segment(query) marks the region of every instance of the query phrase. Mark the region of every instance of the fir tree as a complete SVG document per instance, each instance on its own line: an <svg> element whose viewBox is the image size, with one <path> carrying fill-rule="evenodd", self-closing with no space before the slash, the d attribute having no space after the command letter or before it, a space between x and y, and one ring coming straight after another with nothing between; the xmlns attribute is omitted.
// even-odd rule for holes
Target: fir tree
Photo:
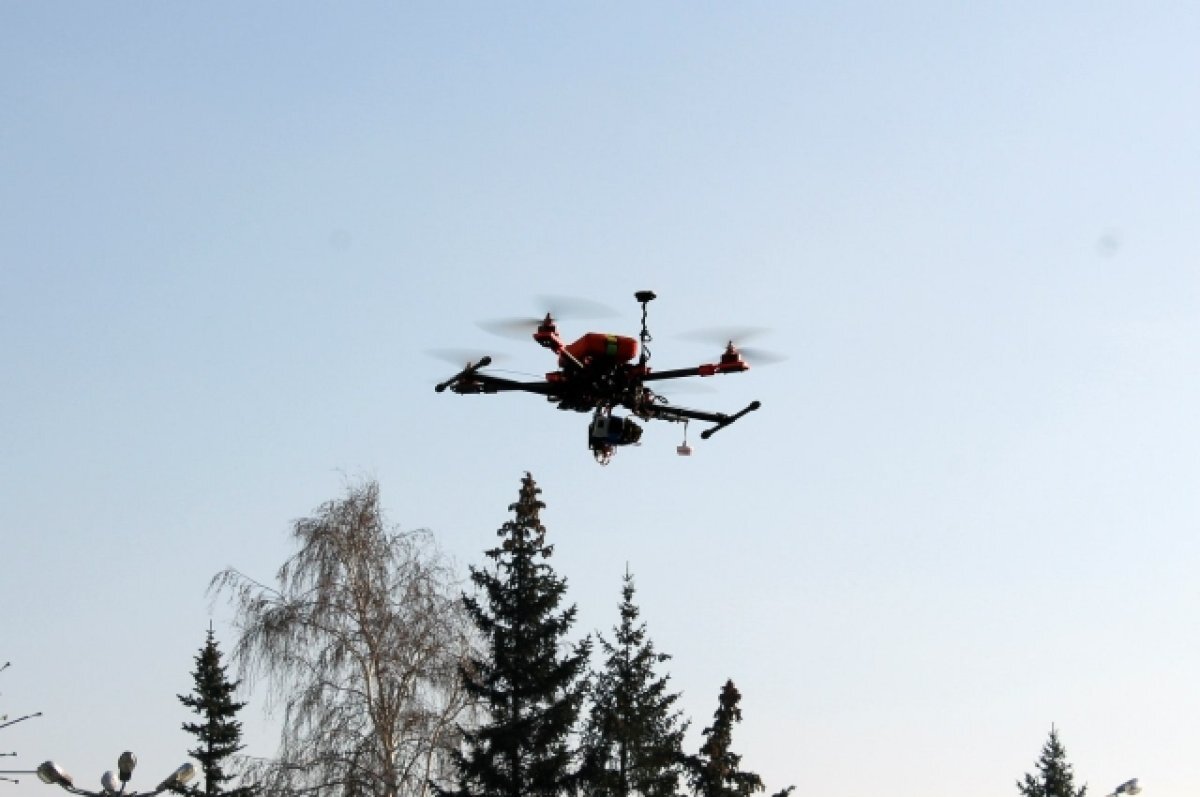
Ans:
<svg viewBox="0 0 1200 797"><path fill-rule="evenodd" d="M194 786L183 790L193 795L240 797L252 797L260 791L254 785L225 790L225 784L234 777L226 769L227 759L241 750L241 724L235 716L246 704L233 700L233 694L239 683L229 681L213 631L210 626L205 644L196 657L196 668L193 674L195 685L193 695L179 695L179 700L199 716L199 722L182 724L182 729L197 737L197 746L188 752L200 762L204 780L204 787Z"/></svg>
<svg viewBox="0 0 1200 797"><path fill-rule="evenodd" d="M1075 789L1072 768L1067 761L1065 748L1060 741L1056 729L1052 725L1048 740L1043 747L1037 764L1038 776L1026 773L1023 780L1016 783L1018 790L1023 797L1085 797L1087 785Z"/></svg>
<svg viewBox="0 0 1200 797"><path fill-rule="evenodd" d="M697 756L689 756L689 776L693 792L698 797L747 797L765 788L759 775L741 770L741 756L731 750L733 725L743 719L739 704L741 696L732 681L728 680L722 689L713 724L702 732L705 740ZM790 786L774 795L774 797L785 797L795 788Z"/></svg>
<svg viewBox="0 0 1200 797"><path fill-rule="evenodd" d="M655 667L669 660L669 655L657 653L652 642L646 638L645 623L637 623L640 611L634 601L635 587L632 575L626 572L623 584L619 626L615 627L613 643L598 637L605 659L602 670L593 676L592 703L584 734L582 775L587 793L599 797L627 797L632 794L648 797L672 797L676 794L683 757L681 746L686 725L674 707L679 695L668 691L668 677L656 675Z"/></svg>
<svg viewBox="0 0 1200 797"><path fill-rule="evenodd" d="M471 567L471 578L481 597L463 596L468 612L485 640L488 651L461 669L465 688L480 700L487 717L477 729L464 729L464 748L455 758L459 786L456 790L440 790L442 794L463 797L558 797L573 788L572 755L568 741L576 721L584 693L583 677L589 650L587 639L567 652L560 647L575 618L575 607L558 610L566 589L566 581L557 576L546 560L553 554L538 515L544 507L532 476L525 474L517 502L509 507L515 516L498 530L502 544L486 553L496 563L494 572Z"/></svg>

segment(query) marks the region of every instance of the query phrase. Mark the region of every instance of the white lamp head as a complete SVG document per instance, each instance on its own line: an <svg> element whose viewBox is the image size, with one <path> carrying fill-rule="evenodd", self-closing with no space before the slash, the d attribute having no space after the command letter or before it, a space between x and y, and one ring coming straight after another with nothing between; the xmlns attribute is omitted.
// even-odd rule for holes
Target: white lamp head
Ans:
<svg viewBox="0 0 1200 797"><path fill-rule="evenodd" d="M173 773L160 784L159 788L162 789L170 788L184 785L195 777L196 773L195 767L190 763L184 763L177 768Z"/></svg>
<svg viewBox="0 0 1200 797"><path fill-rule="evenodd" d="M69 787L73 787L73 780L69 774L61 767L52 761L45 761L37 769L37 776L45 783Z"/></svg>

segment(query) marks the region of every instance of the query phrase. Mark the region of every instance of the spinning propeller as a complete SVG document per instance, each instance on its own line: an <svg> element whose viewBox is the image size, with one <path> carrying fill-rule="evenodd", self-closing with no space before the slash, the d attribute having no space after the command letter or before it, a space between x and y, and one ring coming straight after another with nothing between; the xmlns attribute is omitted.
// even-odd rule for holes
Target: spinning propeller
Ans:
<svg viewBox="0 0 1200 797"><path fill-rule="evenodd" d="M483 321L476 324L481 328L493 334L514 339L526 339L543 324L547 315L554 319L579 319L610 318L619 315L616 311L604 304L583 298L555 295L543 295L536 298L537 306L546 308L541 316L510 317Z"/></svg>
<svg viewBox="0 0 1200 797"><path fill-rule="evenodd" d="M740 327L707 327L680 334L679 339L721 347L733 346L742 359L752 365L768 365L785 361L788 357L777 352L756 347L743 346L742 342L759 338L771 332L770 327L742 326Z"/></svg>
<svg viewBox="0 0 1200 797"><path fill-rule="evenodd" d="M453 365L462 366L477 362L485 356L489 356L489 353L477 350L453 348L437 348L424 350L428 355ZM495 362L502 362L509 358L504 355L490 355L490 361Z"/></svg>

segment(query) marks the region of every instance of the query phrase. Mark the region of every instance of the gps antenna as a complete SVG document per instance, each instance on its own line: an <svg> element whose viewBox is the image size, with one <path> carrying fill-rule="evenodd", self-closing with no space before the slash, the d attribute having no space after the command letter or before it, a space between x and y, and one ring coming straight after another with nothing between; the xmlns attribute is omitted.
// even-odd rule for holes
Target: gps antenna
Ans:
<svg viewBox="0 0 1200 797"><path fill-rule="evenodd" d="M641 353L639 359L639 366L645 366L649 360L651 355L648 344L652 339L647 326L648 303L656 298L656 294L652 291L646 290L635 292L635 297L642 306L642 326L640 334L641 347Z"/></svg>

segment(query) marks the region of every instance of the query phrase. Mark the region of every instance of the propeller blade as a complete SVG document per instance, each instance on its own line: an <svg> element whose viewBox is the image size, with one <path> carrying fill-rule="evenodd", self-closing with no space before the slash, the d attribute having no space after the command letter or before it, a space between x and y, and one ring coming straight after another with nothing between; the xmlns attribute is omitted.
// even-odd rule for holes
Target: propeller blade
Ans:
<svg viewBox="0 0 1200 797"><path fill-rule="evenodd" d="M678 337L687 340L722 347L732 343L746 362L755 365L767 365L781 362L787 359L786 355L765 349L742 346L743 342L761 337L771 332L771 328L752 326L740 327L709 327L682 333Z"/></svg>
<svg viewBox="0 0 1200 797"><path fill-rule="evenodd" d="M476 350L448 348L425 349L426 354L447 363L461 367L477 362L489 353ZM502 355L490 355L494 363L507 359Z"/></svg>
<svg viewBox="0 0 1200 797"><path fill-rule="evenodd" d="M782 362L788 360L787 356L776 352L755 347L744 348L739 346L737 349L739 353L746 362L752 365L760 366L773 364Z"/></svg>
<svg viewBox="0 0 1200 797"><path fill-rule="evenodd" d="M504 318L478 322L477 326L487 332L503 337L515 339L528 339L536 330L542 322L544 317L524 317L522 318Z"/></svg>
<svg viewBox="0 0 1200 797"><path fill-rule="evenodd" d="M539 295L536 299L538 306L543 308L555 318L582 319L615 317L619 314L610 307L601 303L585 298L560 295Z"/></svg>
<svg viewBox="0 0 1200 797"><path fill-rule="evenodd" d="M695 342L723 346L731 342L740 348L740 344L760 337L771 332L771 328L755 326L714 326L693 330L678 334L678 338Z"/></svg>
<svg viewBox="0 0 1200 797"><path fill-rule="evenodd" d="M518 339L528 339L542 323L547 313L554 319L583 319L615 317L618 313L604 304L583 298L557 295L544 295L536 297L537 306L544 309L540 316L511 317L482 321L477 324L482 330L504 337Z"/></svg>

